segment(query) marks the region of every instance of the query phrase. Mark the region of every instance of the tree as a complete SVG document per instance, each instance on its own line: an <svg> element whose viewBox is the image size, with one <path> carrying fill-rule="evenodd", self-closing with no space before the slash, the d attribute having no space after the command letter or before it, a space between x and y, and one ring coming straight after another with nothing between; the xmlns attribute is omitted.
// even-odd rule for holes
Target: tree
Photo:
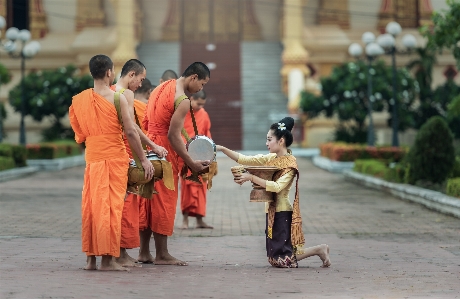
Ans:
<svg viewBox="0 0 460 299"><path fill-rule="evenodd" d="M456 138L460 139L460 94L459 94L449 103L447 113L447 121L451 130Z"/></svg>
<svg viewBox="0 0 460 299"><path fill-rule="evenodd" d="M427 47L417 49L418 58L410 62L407 66L410 69L415 69L415 76L420 88L419 99L419 103L417 107L414 111L414 128L418 129L432 117L435 116L439 116L446 117L449 103L460 93L460 86L454 82L454 78L457 74L455 70L446 71L445 73L447 80L443 85L439 86L434 90L432 88L432 78L433 68L436 62L436 58L435 51ZM449 122L449 125L455 133L454 129Z"/></svg>
<svg viewBox="0 0 460 299"><path fill-rule="evenodd" d="M26 104L25 107L25 115L30 115L35 121L41 121L46 117L50 117L53 125L49 128L43 130L42 134L45 141L66 138L73 138L73 134L70 128L65 128L61 122L62 118L67 115L73 96L88 88L92 87L93 83L92 77L88 75L80 76L77 75L77 70L74 66L70 66L60 68L56 70L50 70L34 72L27 75L24 79ZM21 111L21 86L19 84L10 91L9 96L10 103L18 113Z"/></svg>
<svg viewBox="0 0 460 299"><path fill-rule="evenodd" d="M422 27L422 32L428 39L428 47L434 49L441 49L445 48L451 50L457 62L457 68L460 69L460 47L458 46L460 41L460 1L456 0L446 0L450 9L433 13L432 20L434 25L431 29L429 26Z"/></svg>
<svg viewBox="0 0 460 299"><path fill-rule="evenodd" d="M416 51L418 58L410 62L406 67L410 70L415 69L415 78L419 86L419 106L414 115L414 128L419 129L431 116L438 115L433 110L433 103L432 98L433 94L432 87L432 79L433 69L436 62L436 58L435 51L426 47L424 48L417 48Z"/></svg>
<svg viewBox="0 0 460 299"><path fill-rule="evenodd" d="M342 124L336 131L336 140L356 142L366 142L366 132L365 121L368 116L368 108L367 83L368 73L366 64L362 61L344 63L334 68L330 76L321 79L322 89L322 95L317 97L307 92L302 92L301 109L311 117L324 113L327 118L337 115ZM382 61L376 61L370 71L372 75L372 107L373 111L380 112L386 109L390 112L390 116L387 121L388 126L391 127L391 114L393 92L392 87L392 69ZM418 85L406 69L399 69L397 73L398 90L397 99L399 106L399 130L403 131L413 125L413 114L409 112L418 91ZM344 122L351 122L350 127L343 126Z"/></svg>
<svg viewBox="0 0 460 299"><path fill-rule="evenodd" d="M435 183L442 183L450 174L454 166L455 157L452 134L444 118L439 116L435 116L422 126L417 134L415 142L409 151L407 160L409 164L408 181L411 185L421 181Z"/></svg>
<svg viewBox="0 0 460 299"><path fill-rule="evenodd" d="M11 76L9 72L4 65L0 64L0 86L9 83L11 79ZM2 139L5 134L3 124L3 120L6 119L7 115L5 107L3 102L0 102L0 142L2 142Z"/></svg>

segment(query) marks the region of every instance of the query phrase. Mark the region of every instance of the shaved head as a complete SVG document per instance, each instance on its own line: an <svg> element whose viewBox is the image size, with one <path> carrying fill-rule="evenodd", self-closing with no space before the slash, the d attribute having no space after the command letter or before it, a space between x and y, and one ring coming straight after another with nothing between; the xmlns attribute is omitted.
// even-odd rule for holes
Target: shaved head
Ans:
<svg viewBox="0 0 460 299"><path fill-rule="evenodd" d="M166 70L161 77L161 78L163 81L167 81L173 79L178 79L178 75L172 70Z"/></svg>

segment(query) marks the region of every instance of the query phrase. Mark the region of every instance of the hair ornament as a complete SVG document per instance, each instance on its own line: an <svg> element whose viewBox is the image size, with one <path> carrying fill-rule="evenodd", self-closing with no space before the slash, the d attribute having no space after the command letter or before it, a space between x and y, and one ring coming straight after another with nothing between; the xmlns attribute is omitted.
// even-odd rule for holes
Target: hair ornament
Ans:
<svg viewBox="0 0 460 299"><path fill-rule="evenodd" d="M286 127L284 123L278 123L278 129L282 131L286 129Z"/></svg>

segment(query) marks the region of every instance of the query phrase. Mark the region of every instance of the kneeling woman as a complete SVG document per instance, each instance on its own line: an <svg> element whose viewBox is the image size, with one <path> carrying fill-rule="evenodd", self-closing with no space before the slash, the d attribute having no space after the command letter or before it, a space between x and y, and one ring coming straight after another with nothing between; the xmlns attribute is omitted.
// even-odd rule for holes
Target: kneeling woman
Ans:
<svg viewBox="0 0 460 299"><path fill-rule="evenodd" d="M298 184L299 173L295 157L288 148L293 143L293 137L291 131L294 125L294 119L287 117L279 122L272 124L268 132L266 144L270 153L266 155L246 156L219 145L217 146L217 150L221 151L229 157L240 164L250 166L274 166L281 169L275 173L273 181L268 181L245 172L235 177L235 181L240 185L248 181L263 187L268 191L276 193L276 201L271 203L266 203L266 246L268 261L273 266L287 268L298 268L297 262L308 257L318 255L323 262L322 267L329 267L331 263L329 257L329 247L325 244L303 249L305 241L302 229L302 220L300 214ZM294 181L296 177L296 194L292 206L289 198L289 191Z"/></svg>

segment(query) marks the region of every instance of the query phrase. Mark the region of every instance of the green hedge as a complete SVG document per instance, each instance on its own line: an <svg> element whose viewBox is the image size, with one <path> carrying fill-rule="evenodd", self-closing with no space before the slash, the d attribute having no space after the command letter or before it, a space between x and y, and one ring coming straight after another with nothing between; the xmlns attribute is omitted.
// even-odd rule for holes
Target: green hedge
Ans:
<svg viewBox="0 0 460 299"><path fill-rule="evenodd" d="M21 167L26 166L27 155L27 151L25 147L20 145L2 144L0 144L0 157L5 157L12 158L16 167Z"/></svg>
<svg viewBox="0 0 460 299"><path fill-rule="evenodd" d="M12 157L12 146L9 144L0 144L0 156L5 157Z"/></svg>
<svg viewBox="0 0 460 299"><path fill-rule="evenodd" d="M401 147L387 147L383 146L379 147L375 147L367 146L359 144L349 144L338 142L327 142L319 145L320 155L334 161L339 161L344 162L351 161L355 161L359 159L365 160L366 159L373 159L390 160L394 162L398 162L402 160L407 152L407 148Z"/></svg>
<svg viewBox="0 0 460 299"><path fill-rule="evenodd" d="M447 195L460 198L460 177L456 177L458 178L449 179L447 183L447 192L446 190Z"/></svg>
<svg viewBox="0 0 460 299"><path fill-rule="evenodd" d="M49 143L33 144L27 145L27 153L28 159L53 159L79 155L83 152L81 146L74 142L66 141L60 141L58 142Z"/></svg>
<svg viewBox="0 0 460 299"><path fill-rule="evenodd" d="M454 161L454 166L452 172L453 173L449 176L452 178L455 178L460 177L460 156L457 156L455 162Z"/></svg>
<svg viewBox="0 0 460 299"><path fill-rule="evenodd" d="M13 158L11 157L0 156L0 171L11 169L16 167L15 162Z"/></svg>

